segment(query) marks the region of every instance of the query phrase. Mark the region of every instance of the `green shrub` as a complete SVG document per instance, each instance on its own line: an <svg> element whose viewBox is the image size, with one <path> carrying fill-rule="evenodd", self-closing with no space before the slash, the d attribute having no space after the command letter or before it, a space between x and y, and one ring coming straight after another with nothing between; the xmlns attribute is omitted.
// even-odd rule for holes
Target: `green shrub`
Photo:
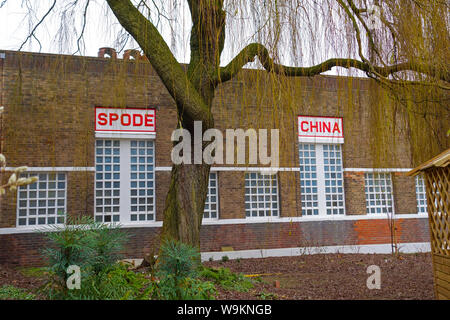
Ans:
<svg viewBox="0 0 450 320"><path fill-rule="evenodd" d="M51 298L63 299L66 294L68 298L75 293L67 289L66 282L68 277L67 268L71 265L76 265L80 267L81 273L81 287L91 287L96 289L101 282L97 277L105 276L114 266L115 262L120 258L119 253L127 237L125 233L119 230L118 226L104 224L95 222L91 217L72 218L68 217L67 225L61 226L52 226L50 232L45 232L46 237L50 240L50 246L43 251L43 255L48 260L49 279L43 289L43 293L45 293Z"/></svg>
<svg viewBox="0 0 450 320"><path fill-rule="evenodd" d="M200 274L202 278L211 280L216 284L227 290L234 290L242 292L246 292L250 289L254 287L253 282L242 274L232 273L229 268L212 268L202 267Z"/></svg>
<svg viewBox="0 0 450 320"><path fill-rule="evenodd" d="M158 289L155 298L159 299L170 300L205 299L212 299L215 293L215 289L213 283L198 279L198 273L197 271L200 266L200 253L197 249L183 243L171 240L166 240L162 245L160 251L157 268L158 270L156 274L159 278Z"/></svg>
<svg viewBox="0 0 450 320"><path fill-rule="evenodd" d="M67 290L67 293L61 296L60 299L79 300L148 300L153 295L154 283L143 274L128 270L126 266L118 263L106 270L102 270L97 274L93 273L87 278L83 280L80 289Z"/></svg>
<svg viewBox="0 0 450 320"><path fill-rule="evenodd" d="M33 300L35 297L35 295L26 291L26 290L10 285L5 285L1 287L0 288L0 300Z"/></svg>

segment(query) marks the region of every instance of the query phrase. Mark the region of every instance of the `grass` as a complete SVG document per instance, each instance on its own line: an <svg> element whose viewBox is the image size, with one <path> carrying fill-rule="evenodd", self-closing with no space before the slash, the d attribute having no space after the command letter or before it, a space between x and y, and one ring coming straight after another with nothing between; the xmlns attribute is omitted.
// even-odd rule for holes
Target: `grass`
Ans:
<svg viewBox="0 0 450 320"><path fill-rule="evenodd" d="M14 287L16 286L8 285L3 285L0 289L0 300L33 300L35 297L35 295L26 291L25 289Z"/></svg>

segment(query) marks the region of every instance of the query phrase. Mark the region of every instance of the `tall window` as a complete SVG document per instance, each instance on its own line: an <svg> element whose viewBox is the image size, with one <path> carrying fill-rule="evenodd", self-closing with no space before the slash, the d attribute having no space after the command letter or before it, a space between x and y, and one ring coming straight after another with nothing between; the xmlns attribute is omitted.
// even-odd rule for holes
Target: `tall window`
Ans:
<svg viewBox="0 0 450 320"><path fill-rule="evenodd" d="M103 222L136 222L153 221L155 218L154 171L154 140L104 139L97 139L96 145L95 208L95 215L96 221Z"/></svg>
<svg viewBox="0 0 450 320"><path fill-rule="evenodd" d="M427 212L427 202L426 195L425 182L423 176L419 175L415 177L416 187L416 194L417 208L417 212L420 214L426 214Z"/></svg>
<svg viewBox="0 0 450 320"><path fill-rule="evenodd" d="M391 173L365 173L365 184L366 206L366 210L367 214L380 214L384 213L389 214L393 213L393 201L392 188Z"/></svg>
<svg viewBox="0 0 450 320"><path fill-rule="evenodd" d="M209 178L207 198L206 197L204 212L204 218L209 219L209 218L214 219L218 218L218 188L217 173L215 172L210 172Z"/></svg>
<svg viewBox="0 0 450 320"><path fill-rule="evenodd" d="M278 188L277 175L265 174L254 172L254 173L245 173L245 207L246 217L256 217L279 216Z"/></svg>
<svg viewBox="0 0 450 320"><path fill-rule="evenodd" d="M342 152L340 144L321 144L299 143L299 150L300 178L300 185L302 208L303 215L336 215L345 213L342 159Z"/></svg>
<svg viewBox="0 0 450 320"><path fill-rule="evenodd" d="M49 225L65 223L66 205L66 173L41 173L37 175L40 180L32 184L19 187L17 201L17 226L44 225ZM37 174L22 174L23 177L28 178Z"/></svg>

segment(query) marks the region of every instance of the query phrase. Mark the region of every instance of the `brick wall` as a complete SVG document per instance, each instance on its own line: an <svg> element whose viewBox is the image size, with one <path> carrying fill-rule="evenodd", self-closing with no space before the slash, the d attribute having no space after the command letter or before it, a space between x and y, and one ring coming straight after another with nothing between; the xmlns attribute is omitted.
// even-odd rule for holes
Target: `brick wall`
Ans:
<svg viewBox="0 0 450 320"><path fill-rule="evenodd" d="M386 220L372 220L340 221L316 221L276 223L231 224L219 225L203 225L201 232L201 252L221 251L223 247L231 247L236 250L272 249L279 248L300 248L320 246L333 246L379 244L390 244L390 232ZM16 234L0 235L0 263L19 265L40 265L44 264L40 251L48 244L43 235L38 233L26 233L24 234ZM123 229L129 235L124 253L124 258L140 258L153 251L157 252L160 228L147 228L127 228ZM429 242L429 236L427 219L398 219L396 223L397 229L397 237L401 247L401 243L416 242Z"/></svg>
<svg viewBox="0 0 450 320"><path fill-rule="evenodd" d="M0 90L1 101L5 108L4 150L9 166L27 165L31 167L94 167L94 107L156 107L156 167L170 167L171 134L177 123L176 111L174 101L149 64L140 62L59 55L19 53L6 51L6 59L0 59L1 83ZM218 86L213 108L216 126L223 131L228 128L250 128L262 123L268 128L279 128L281 146L280 167L298 167L297 115L316 115L339 116L344 118L345 143L343 147L344 168L371 168L379 165L379 159L372 154L373 126L371 120L371 108L390 103L383 92L371 80L325 76L274 81L267 73L254 70L245 70L236 79ZM356 242L355 233L364 226L350 227L347 222L251 224L207 226L202 230L202 245L205 250L215 250L230 243L238 248L281 247L311 239L320 243ZM244 199L244 171L222 171L218 173L219 191L220 219L245 218ZM68 172L67 206L69 215L92 214L94 206L94 172ZM301 217L299 172L279 172L281 217ZM346 214L365 215L364 174L357 172L345 172ZM383 167L412 167L409 144L404 135L400 134L395 144L389 139L385 141L386 149ZM415 213L414 179L396 175L394 179L395 206L398 213ZM34 234L0 235L4 262L9 253L19 255L26 248L36 250L32 242L42 243ZM16 198L12 193L0 199L0 228L16 227ZM156 221L162 221L166 193L169 185L170 172L159 170L156 174ZM135 230L130 253L138 254L137 250L148 243L152 228L140 228ZM16 256L14 262L29 258ZM412 234L410 240L423 239ZM405 226L415 229L414 224Z"/></svg>

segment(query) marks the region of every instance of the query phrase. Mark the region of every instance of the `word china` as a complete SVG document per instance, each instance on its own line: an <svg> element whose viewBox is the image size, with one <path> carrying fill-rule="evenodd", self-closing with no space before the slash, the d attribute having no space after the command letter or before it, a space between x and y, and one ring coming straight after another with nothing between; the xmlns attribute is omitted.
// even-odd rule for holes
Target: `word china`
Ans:
<svg viewBox="0 0 450 320"><path fill-rule="evenodd" d="M338 117L323 117L315 116L317 117L305 116L298 116L298 130L299 142L314 143L344 143L343 123L343 119Z"/></svg>

